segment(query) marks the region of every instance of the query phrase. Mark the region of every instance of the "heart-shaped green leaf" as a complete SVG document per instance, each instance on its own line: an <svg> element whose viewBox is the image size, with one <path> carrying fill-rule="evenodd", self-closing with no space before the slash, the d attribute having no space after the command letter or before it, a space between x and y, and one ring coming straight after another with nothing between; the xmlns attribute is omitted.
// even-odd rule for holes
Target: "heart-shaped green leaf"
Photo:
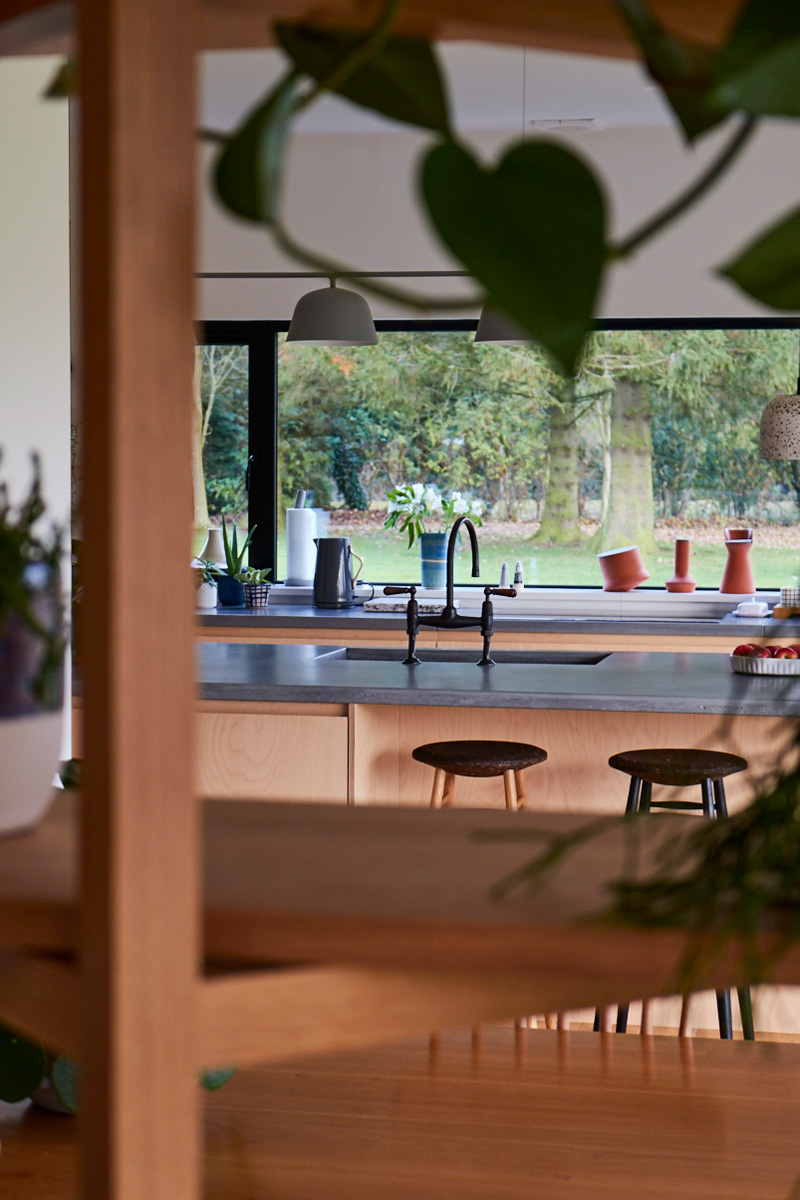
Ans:
<svg viewBox="0 0 800 1200"><path fill-rule="evenodd" d="M79 1107L79 1069L77 1064L74 1060L60 1054L54 1061L50 1071L50 1077L53 1089L58 1099L69 1113L77 1114Z"/></svg>
<svg viewBox="0 0 800 1200"><path fill-rule="evenodd" d="M716 52L709 48L686 40L666 31L654 17L647 6L638 0L616 0L616 5L643 51L649 73L665 94L688 139L691 140L720 123L731 111L710 98L709 92L712 75L716 64Z"/></svg>
<svg viewBox="0 0 800 1200"><path fill-rule="evenodd" d="M796 209L789 216L782 219L748 245L736 259L720 269L720 274L730 279L751 296L772 308L785 310L800 309L800 209Z"/></svg>
<svg viewBox="0 0 800 1200"><path fill-rule="evenodd" d="M484 169L465 149L452 143L435 147L424 160L421 184L428 211L443 241L486 289L494 305L538 339L569 374L573 372L591 321L605 261L605 204L600 185L586 163L565 148L548 140L515 144L494 171Z"/></svg>
<svg viewBox="0 0 800 1200"><path fill-rule="evenodd" d="M215 189L220 200L231 212L248 220L259 222L269 221L275 212L280 186L282 161L289 120L294 110L300 80L293 71L260 103L248 114L239 128L225 144L215 164L213 174Z"/></svg>
<svg viewBox="0 0 800 1200"><path fill-rule="evenodd" d="M447 97L443 78L434 50L428 42L410 37L390 37L378 51L332 89L353 102L395 120L434 131L449 137L449 121ZM342 64L365 43L365 36L342 31L333 31L279 22L274 26L277 39L297 68L318 82L325 84Z"/></svg>
<svg viewBox="0 0 800 1200"><path fill-rule="evenodd" d="M711 99L730 109L741 109L752 114L800 116L800 6L796 0L750 0L742 12L718 61Z"/></svg>
<svg viewBox="0 0 800 1200"><path fill-rule="evenodd" d="M10 1103L16 1103L29 1097L36 1089L42 1081L46 1066L46 1056L42 1046L28 1041L7 1029L0 1027L0 1100Z"/></svg>

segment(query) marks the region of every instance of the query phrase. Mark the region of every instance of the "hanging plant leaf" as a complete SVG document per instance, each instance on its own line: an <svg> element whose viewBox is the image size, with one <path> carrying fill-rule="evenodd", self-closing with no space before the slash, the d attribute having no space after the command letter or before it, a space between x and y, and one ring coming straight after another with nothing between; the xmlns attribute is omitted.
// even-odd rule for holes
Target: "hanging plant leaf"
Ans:
<svg viewBox="0 0 800 1200"><path fill-rule="evenodd" d="M800 309L800 208L778 222L748 245L736 259L720 269L720 274L730 279L751 296L772 308L788 310Z"/></svg>
<svg viewBox="0 0 800 1200"><path fill-rule="evenodd" d="M294 71L280 83L264 101L251 110L239 128L226 143L215 163L213 177L216 193L225 207L238 216L261 223L270 220L275 211L280 186L283 156L289 121L294 110L300 79Z"/></svg>
<svg viewBox="0 0 800 1200"><path fill-rule="evenodd" d="M236 1067L231 1067L205 1071L201 1074L199 1082L204 1089L211 1091L217 1090L226 1084L233 1076L236 1072Z"/></svg>
<svg viewBox="0 0 800 1200"><path fill-rule="evenodd" d="M674 111L689 141L721 122L732 111L710 97L710 87L718 53L705 46L685 40L666 31L654 17L648 7L639 0L616 0L617 7L643 51L649 74L661 88Z"/></svg>
<svg viewBox="0 0 800 1200"><path fill-rule="evenodd" d="M800 116L800 7L795 0L751 0L744 9L717 64L711 96L713 101L730 109L740 109L755 115Z"/></svg>
<svg viewBox="0 0 800 1200"><path fill-rule="evenodd" d="M424 159L421 185L430 216L443 241L492 296L494 305L538 339L570 375L573 371L589 328L605 262L605 202L600 186L590 169L574 154L554 142L538 141L516 144L493 171L484 169L467 150L454 144L438 145Z"/></svg>
<svg viewBox="0 0 800 1200"><path fill-rule="evenodd" d="M390 37L379 50L332 90L357 104L395 120L450 136L448 105L444 81L434 50L428 42L410 37ZM277 21L274 27L278 41L298 69L319 83L325 84L336 69L364 44L364 35L341 31L331 31Z"/></svg>
<svg viewBox="0 0 800 1200"><path fill-rule="evenodd" d="M29 1097L41 1083L46 1069L46 1056L42 1046L28 1041L9 1030L0 1026L0 1100L10 1103L16 1103Z"/></svg>
<svg viewBox="0 0 800 1200"><path fill-rule="evenodd" d="M79 1107L79 1069L77 1064L73 1059L60 1055L54 1061L50 1071L50 1077L53 1089L58 1099L69 1113L77 1114Z"/></svg>

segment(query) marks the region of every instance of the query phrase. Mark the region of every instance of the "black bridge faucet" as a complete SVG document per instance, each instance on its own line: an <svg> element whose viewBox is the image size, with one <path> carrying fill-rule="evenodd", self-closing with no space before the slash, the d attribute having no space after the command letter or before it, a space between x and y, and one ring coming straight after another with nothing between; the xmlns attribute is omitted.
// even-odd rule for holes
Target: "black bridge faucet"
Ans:
<svg viewBox="0 0 800 1200"><path fill-rule="evenodd" d="M447 550L446 598L445 607L439 615L420 616L416 594L417 586L403 587L388 586L384 589L385 595L410 594L407 610L408 655L404 662L405 666L419 664L420 660L416 653L416 640L419 626L447 629L480 627L483 640L483 654L477 665L484 666L495 665L490 653L493 628L493 608L490 595L516 596L513 588L494 588L490 586L484 588L484 598L480 617L459 616L454 605L454 560L457 537L461 526L465 525L469 536L472 556L472 577L479 577L479 555L477 535L473 522L466 516L461 515L455 522L451 530Z"/></svg>

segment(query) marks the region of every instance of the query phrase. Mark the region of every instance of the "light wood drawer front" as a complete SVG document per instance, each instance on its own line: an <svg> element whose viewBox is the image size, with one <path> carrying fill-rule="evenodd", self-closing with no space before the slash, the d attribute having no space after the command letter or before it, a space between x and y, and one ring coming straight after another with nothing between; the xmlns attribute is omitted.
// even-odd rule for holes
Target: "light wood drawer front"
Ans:
<svg viewBox="0 0 800 1200"><path fill-rule="evenodd" d="M202 796L230 799L259 799L347 803L348 763L348 723L346 717L198 713L196 718L197 786Z"/></svg>

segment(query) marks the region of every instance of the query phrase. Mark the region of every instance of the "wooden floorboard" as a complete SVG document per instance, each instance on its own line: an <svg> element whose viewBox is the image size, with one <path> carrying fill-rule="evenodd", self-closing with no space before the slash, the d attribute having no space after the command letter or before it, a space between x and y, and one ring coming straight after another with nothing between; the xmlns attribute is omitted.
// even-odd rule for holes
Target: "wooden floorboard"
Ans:
<svg viewBox="0 0 800 1200"><path fill-rule="evenodd" d="M205 1199L215 1200L532 1200L792 1200L800 1177L800 1046L669 1038L519 1031L504 1026L483 1029L477 1047L469 1033L445 1034L432 1052L427 1037L377 1050L344 1053L263 1070L245 1070L206 1101ZM20 1200L75 1200L73 1120L31 1110L14 1130L14 1110L6 1110L5 1130L0 1116L0 1195Z"/></svg>

